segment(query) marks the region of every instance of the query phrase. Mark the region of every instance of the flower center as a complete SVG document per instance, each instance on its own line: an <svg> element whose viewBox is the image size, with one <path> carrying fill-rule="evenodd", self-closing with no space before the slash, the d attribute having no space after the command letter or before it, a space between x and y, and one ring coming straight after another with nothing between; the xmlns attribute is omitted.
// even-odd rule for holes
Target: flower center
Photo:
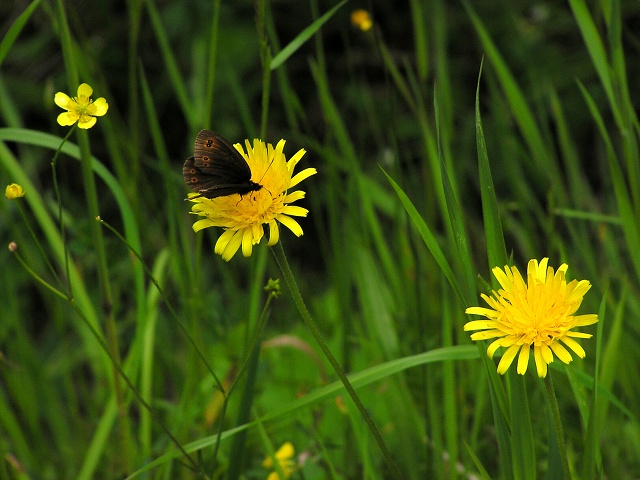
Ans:
<svg viewBox="0 0 640 480"><path fill-rule="evenodd" d="M77 106L76 105L76 110L78 114L82 115L86 114L92 102L91 99L85 96L77 96L79 97L74 97L74 100Z"/></svg>

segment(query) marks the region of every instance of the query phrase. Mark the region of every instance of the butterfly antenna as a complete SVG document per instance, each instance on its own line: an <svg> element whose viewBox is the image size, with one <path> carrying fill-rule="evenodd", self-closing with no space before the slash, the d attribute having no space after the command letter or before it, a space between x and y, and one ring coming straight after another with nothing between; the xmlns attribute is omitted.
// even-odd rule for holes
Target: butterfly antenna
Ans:
<svg viewBox="0 0 640 480"><path fill-rule="evenodd" d="M272 159L267 168L263 173L263 174L259 182L256 182L260 185L262 185L262 181L264 178L269 169L273 163L275 159L276 158ZM264 186L263 188L269 192L269 194L273 196L271 192L267 189Z"/></svg>

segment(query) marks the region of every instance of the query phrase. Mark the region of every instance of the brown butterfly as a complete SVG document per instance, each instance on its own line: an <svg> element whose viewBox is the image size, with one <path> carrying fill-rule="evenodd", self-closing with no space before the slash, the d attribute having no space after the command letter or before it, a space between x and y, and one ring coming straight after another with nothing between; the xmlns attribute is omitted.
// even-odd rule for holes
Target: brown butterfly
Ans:
<svg viewBox="0 0 640 480"><path fill-rule="evenodd" d="M237 193L241 195L260 190L263 186L251 180L252 173L248 164L240 154L226 139L210 130L201 130L196 137L194 155L186 160L183 167L183 175L185 182L190 189L202 196L210 199Z"/></svg>

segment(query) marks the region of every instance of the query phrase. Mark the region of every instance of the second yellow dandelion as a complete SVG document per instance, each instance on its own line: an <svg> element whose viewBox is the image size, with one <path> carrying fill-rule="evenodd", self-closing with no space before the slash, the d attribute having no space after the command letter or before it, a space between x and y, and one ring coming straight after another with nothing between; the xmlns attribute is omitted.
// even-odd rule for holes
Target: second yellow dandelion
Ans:
<svg viewBox="0 0 640 480"><path fill-rule="evenodd" d="M507 348L498 365L498 373L505 374L518 352L517 372L522 375L526 372L531 350L532 350L539 378L547 375L547 366L554 360L554 353L564 364L572 361L572 355L562 344L568 347L581 358L585 358L585 351L573 338L591 338L591 334L571 331L573 328L597 323L598 318L596 314L574 315L580 306L584 296L592 286L588 280L566 282L565 275L568 268L567 264L562 264L555 273L553 268L548 266L548 258L544 258L538 263L536 259L529 260L526 284L517 268L506 266L502 269L496 266L492 271L502 288L497 292L492 292L492 298L482 293L482 297L491 308L475 307L467 308L465 312L486 317L486 320L474 320L465 324L464 330L482 330L471 335L471 340L482 340L497 338L487 349L487 353L491 358L500 347Z"/></svg>

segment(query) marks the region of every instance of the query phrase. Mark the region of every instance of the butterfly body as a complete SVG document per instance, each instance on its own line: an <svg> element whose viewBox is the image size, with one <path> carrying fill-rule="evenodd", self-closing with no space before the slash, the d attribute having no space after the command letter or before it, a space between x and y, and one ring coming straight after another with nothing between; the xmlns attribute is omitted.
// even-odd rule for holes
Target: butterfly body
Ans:
<svg viewBox="0 0 640 480"><path fill-rule="evenodd" d="M194 150L194 155L186 160L183 167L183 175L185 182L190 189L202 196L210 199L233 194L244 195L251 192L260 190L263 186L251 180L252 172L247 162L240 154L226 139L210 130L202 130L197 134Z"/></svg>

